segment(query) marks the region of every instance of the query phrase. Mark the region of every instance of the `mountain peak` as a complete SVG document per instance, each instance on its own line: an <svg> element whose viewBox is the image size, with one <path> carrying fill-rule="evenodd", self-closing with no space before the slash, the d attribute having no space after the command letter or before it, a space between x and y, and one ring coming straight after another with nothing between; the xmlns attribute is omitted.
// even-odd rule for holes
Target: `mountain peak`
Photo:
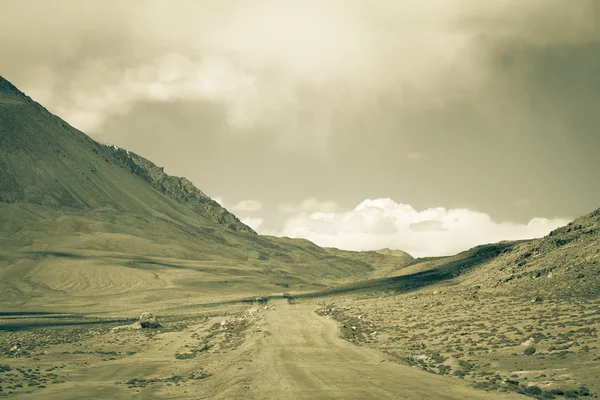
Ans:
<svg viewBox="0 0 600 400"><path fill-rule="evenodd" d="M25 94L18 89L10 82L0 75L0 93L6 93L14 95L19 96L25 97Z"/></svg>

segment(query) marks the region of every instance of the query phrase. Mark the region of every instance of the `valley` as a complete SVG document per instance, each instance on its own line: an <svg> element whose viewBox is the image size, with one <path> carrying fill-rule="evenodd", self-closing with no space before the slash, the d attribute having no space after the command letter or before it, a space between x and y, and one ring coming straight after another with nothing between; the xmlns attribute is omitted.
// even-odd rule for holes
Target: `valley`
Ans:
<svg viewBox="0 0 600 400"><path fill-rule="evenodd" d="M55 116L0 76L0 397L43 399L111 398L120 399L278 399L526 399L597 398L600 392L600 264L600 208L541 238L481 245L452 256L416 258L400 250L352 251L321 247L307 240L260 235L184 178L170 176L149 160L118 147L98 143ZM162 326L143 329L138 321L142 313L152 313Z"/></svg>

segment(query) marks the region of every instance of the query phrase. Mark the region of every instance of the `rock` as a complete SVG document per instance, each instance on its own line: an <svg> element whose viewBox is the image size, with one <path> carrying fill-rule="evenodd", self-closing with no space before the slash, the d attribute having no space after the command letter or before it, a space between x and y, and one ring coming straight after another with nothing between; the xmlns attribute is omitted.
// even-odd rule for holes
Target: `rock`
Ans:
<svg viewBox="0 0 600 400"><path fill-rule="evenodd" d="M150 329L161 328L162 326L158 321L152 314L148 312L143 312L145 313L142 313L139 320L141 328L148 329Z"/></svg>
<svg viewBox="0 0 600 400"><path fill-rule="evenodd" d="M526 342L521 343L521 346L528 347L534 345L536 343L535 338L532 337L525 341Z"/></svg>
<svg viewBox="0 0 600 400"><path fill-rule="evenodd" d="M538 296L534 296L531 300L532 303L538 303L543 301L542 297Z"/></svg>

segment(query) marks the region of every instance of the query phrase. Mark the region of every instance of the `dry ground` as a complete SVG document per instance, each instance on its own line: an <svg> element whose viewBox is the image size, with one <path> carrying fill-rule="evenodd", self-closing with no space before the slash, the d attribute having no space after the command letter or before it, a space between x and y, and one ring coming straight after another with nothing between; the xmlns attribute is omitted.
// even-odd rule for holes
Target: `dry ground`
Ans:
<svg viewBox="0 0 600 400"><path fill-rule="evenodd" d="M379 351L357 346L340 338L335 320L315 314L316 304L304 303L291 305L283 299L260 304L215 307L211 310L164 321L164 328L156 330L133 329L122 322L97 321L92 325L52 326L1 333L2 351L0 377L3 397L17 395L23 398L63 399L74 398L156 399L160 398L255 399L271 398L304 399L338 398L349 399L392 399L519 398L516 394L493 394L472 388L459 379L432 374L396 362Z"/></svg>
<svg viewBox="0 0 600 400"><path fill-rule="evenodd" d="M597 332L600 328L600 299L565 299L547 296L542 297L468 289L461 287L439 287L394 296L363 298L341 297L322 301L319 313L337 319L342 325L342 335L351 342L381 351L408 365L414 365L436 374L454 376L487 391L519 392L542 398L583 397L600 392L600 351Z"/></svg>

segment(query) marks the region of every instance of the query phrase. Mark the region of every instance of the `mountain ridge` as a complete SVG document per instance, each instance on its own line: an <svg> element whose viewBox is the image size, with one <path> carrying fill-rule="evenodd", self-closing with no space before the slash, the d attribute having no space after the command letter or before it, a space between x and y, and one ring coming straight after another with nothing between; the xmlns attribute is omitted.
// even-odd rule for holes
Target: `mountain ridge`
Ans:
<svg viewBox="0 0 600 400"><path fill-rule="evenodd" d="M235 231L255 234L254 230L244 224L234 215L204 194L185 178L171 177L150 161L138 155L122 149L101 144L49 112L44 107L27 96L7 80L0 76L0 188L0 202L13 203L29 203L53 207L63 207L79 209L96 209L108 206L125 211L153 213L157 205L164 209L163 202L135 179L141 179L157 192L171 199L209 221ZM160 211L174 216L177 212L170 208ZM116 166L130 175L125 175L116 171ZM153 204L144 204L148 200Z"/></svg>

